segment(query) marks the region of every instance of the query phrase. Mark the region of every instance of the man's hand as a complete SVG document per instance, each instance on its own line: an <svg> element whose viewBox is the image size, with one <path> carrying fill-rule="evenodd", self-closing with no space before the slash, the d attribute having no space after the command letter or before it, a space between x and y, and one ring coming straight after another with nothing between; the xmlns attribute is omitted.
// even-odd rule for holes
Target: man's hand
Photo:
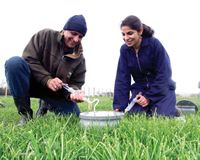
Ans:
<svg viewBox="0 0 200 160"><path fill-rule="evenodd" d="M75 102L83 102L85 97L85 96L84 92L80 90L76 90L76 91L70 94L70 99Z"/></svg>
<svg viewBox="0 0 200 160"><path fill-rule="evenodd" d="M57 91L61 89L62 87L63 82L58 78L56 77L57 78L49 79L47 82L47 87L53 91Z"/></svg>

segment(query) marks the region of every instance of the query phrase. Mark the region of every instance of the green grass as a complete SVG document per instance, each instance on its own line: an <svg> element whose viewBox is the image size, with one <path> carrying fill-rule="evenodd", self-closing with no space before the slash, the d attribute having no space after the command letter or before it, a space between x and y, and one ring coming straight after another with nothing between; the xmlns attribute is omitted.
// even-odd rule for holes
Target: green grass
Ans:
<svg viewBox="0 0 200 160"><path fill-rule="evenodd" d="M55 116L53 113L48 113L46 116L36 119L35 116L33 121L28 122L25 126L21 127L16 126L16 123L20 118L17 112L11 97L0 97L0 101L4 103L7 106L4 108L0 107L0 160L25 159L30 159L41 160L46 159L51 160L55 159L78 160L146 160L166 160L170 159L175 160L179 159L181 160L200 159L200 113L194 114L186 115L186 123L174 119L162 118L147 118L143 116L127 116L120 121L119 125L112 127L105 127L101 128L97 127L89 128L85 128L80 125L78 118L73 115L62 117ZM108 97L100 97L100 102L96 110L112 110L112 98ZM177 97L177 100L185 99L193 101L200 107L200 97ZM37 99L32 99L32 106L34 113L37 109L38 103ZM81 103L80 105L81 111L87 111L87 103Z"/></svg>

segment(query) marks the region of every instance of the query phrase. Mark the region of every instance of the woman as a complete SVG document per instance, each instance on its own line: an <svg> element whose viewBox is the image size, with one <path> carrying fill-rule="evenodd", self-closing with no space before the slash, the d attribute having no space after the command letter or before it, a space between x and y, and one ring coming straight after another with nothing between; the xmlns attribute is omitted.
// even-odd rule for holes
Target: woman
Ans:
<svg viewBox="0 0 200 160"><path fill-rule="evenodd" d="M130 113L146 113L148 116L157 115L173 117L176 116L176 107L175 82L171 78L172 74L170 60L168 55L165 49L158 39L153 37L154 31L148 26L142 23L138 17L131 15L122 20L121 27L122 36L125 43L121 46L119 59L115 83L114 94L113 107L115 111L124 111L130 101L135 97L138 97L136 102L129 112ZM132 85L131 82L132 82L131 77L132 77L134 82ZM129 99L131 92L131 97L129 101Z"/></svg>

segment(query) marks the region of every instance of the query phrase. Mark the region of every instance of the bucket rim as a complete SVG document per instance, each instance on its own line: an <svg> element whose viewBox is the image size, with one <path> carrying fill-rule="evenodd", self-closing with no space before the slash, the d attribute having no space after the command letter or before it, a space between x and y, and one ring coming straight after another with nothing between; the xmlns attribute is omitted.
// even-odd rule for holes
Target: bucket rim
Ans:
<svg viewBox="0 0 200 160"><path fill-rule="evenodd" d="M107 111L97 111L93 112L93 111L91 112L84 112L80 113L79 118L85 120L117 120L121 119L124 115L124 113L123 112Z"/></svg>

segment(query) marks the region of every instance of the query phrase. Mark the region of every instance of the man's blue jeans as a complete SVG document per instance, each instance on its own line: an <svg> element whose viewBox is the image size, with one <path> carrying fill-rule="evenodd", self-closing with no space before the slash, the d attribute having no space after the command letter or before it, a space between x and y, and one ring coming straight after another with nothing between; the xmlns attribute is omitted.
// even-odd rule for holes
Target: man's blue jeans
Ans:
<svg viewBox="0 0 200 160"><path fill-rule="evenodd" d="M75 102L69 101L67 101L62 93L58 94L48 89L47 87L43 86L35 81L31 73L31 72L30 68L28 64L23 58L17 56L13 57L12 57L5 62L5 74L8 85L11 93L14 99L21 98L30 99L30 97L41 98L51 106L52 111L56 114L64 115L70 113L74 113L78 116L80 114L80 110L78 106Z"/></svg>

